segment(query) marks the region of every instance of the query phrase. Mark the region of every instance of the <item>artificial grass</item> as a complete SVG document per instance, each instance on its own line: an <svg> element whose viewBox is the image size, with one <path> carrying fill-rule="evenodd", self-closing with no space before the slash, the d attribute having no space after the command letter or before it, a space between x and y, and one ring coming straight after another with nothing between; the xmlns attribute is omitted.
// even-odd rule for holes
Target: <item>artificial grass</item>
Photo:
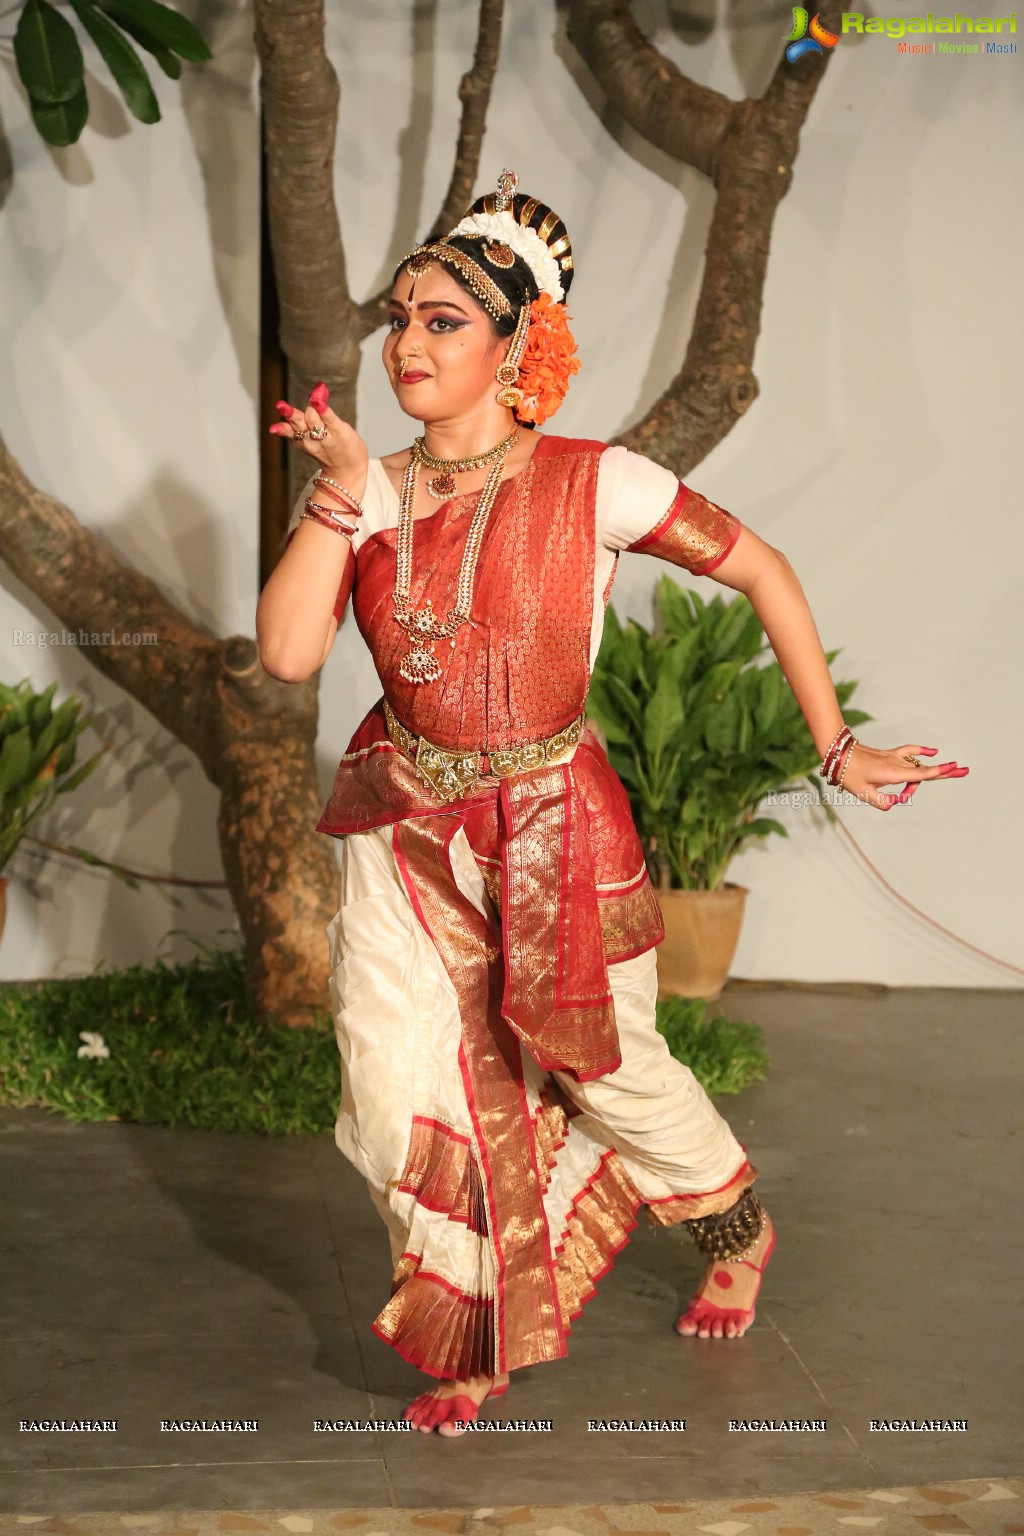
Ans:
<svg viewBox="0 0 1024 1536"><path fill-rule="evenodd" d="M75 1122L119 1121L280 1135L333 1131L340 1093L340 1058L327 1006L311 1028L294 1028L259 1020L246 990L242 950L202 950L194 960L175 966L132 967L121 971L98 971L74 980L0 985L0 1105L45 1107ZM718 1017L707 1018L704 1001L670 998L657 1004L657 1023L673 1054L690 1066L709 1094L735 1093L766 1074L766 1061L759 1027ZM101 1035L108 1057L78 1057L84 1030Z"/></svg>

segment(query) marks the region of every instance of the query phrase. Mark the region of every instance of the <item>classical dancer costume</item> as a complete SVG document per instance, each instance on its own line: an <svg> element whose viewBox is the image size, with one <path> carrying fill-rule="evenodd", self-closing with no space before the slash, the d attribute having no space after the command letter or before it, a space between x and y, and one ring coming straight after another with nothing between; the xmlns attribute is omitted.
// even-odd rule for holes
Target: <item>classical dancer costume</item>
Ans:
<svg viewBox="0 0 1024 1536"><path fill-rule="evenodd" d="M316 830L343 840L339 909L329 925L330 995L342 1067L336 1144L364 1178L389 1233L393 1271L390 1296L371 1326L407 1360L433 1377L466 1380L565 1356L569 1330L645 1209L650 1222L665 1226L743 1208L717 1252L726 1258L753 1235L755 1169L691 1070L672 1056L655 1023L656 949L665 932L626 792L583 713L620 551L650 553L698 575L714 571L740 535L741 522L651 460L602 442L543 434L525 468L496 483L479 546L469 618L431 649L408 652L415 629L395 623L406 509L379 460L371 460L353 550L333 612L340 622L349 602L384 689L344 752ZM414 553L408 608L453 610L468 531L484 491L450 496L429 516L405 523ZM298 524L312 481L297 500L289 528Z"/></svg>
<svg viewBox="0 0 1024 1536"><path fill-rule="evenodd" d="M543 435L526 467L500 485L481 551L471 625L461 626L439 682L424 690L397 672L408 640L391 619L400 501L378 459L371 461L359 531L334 612L341 621L349 600L385 690L348 743L316 830L342 838L341 905L330 925L330 993L342 1066L336 1143L363 1176L389 1230L394 1268L392 1295L372 1326L409 1361L432 1376L456 1379L505 1371L566 1354L566 1334L645 1208L650 1221L665 1225L726 1210L757 1173L690 1069L672 1057L655 1023L656 949L665 932L625 790L582 714L620 550L649 552L699 575L714 570L734 544L742 524L656 464L619 446ZM414 597L451 600L476 492L453 498L413 525L419 578ZM417 776L408 732L453 753L520 753L522 770L484 776L449 802L441 794L458 786L451 767L432 766L441 790Z"/></svg>

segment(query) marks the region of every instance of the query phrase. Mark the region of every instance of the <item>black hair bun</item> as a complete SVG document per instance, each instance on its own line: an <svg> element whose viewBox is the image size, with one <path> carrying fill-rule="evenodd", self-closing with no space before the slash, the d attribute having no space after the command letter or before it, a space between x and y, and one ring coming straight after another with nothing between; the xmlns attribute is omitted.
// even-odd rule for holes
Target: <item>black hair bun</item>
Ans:
<svg viewBox="0 0 1024 1536"><path fill-rule="evenodd" d="M524 228L532 229L543 241L558 267L563 296L568 294L574 273L572 249L566 226L556 213L537 199L517 192L506 211ZM477 199L467 212L467 217L477 214L494 214L497 210L497 194L489 193Z"/></svg>

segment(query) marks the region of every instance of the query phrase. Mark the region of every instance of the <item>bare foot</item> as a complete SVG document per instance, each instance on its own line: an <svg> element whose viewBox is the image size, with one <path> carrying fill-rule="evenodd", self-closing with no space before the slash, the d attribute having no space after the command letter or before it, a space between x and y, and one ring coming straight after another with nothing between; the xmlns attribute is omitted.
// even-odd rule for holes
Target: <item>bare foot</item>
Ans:
<svg viewBox="0 0 1024 1536"><path fill-rule="evenodd" d="M700 1287L691 1299L685 1312L676 1320L675 1329L680 1335L706 1338L741 1337L754 1320L755 1302L761 1283L763 1270L775 1245L775 1229L767 1212L765 1226L755 1246L741 1260L725 1262L718 1260L709 1261Z"/></svg>
<svg viewBox="0 0 1024 1536"><path fill-rule="evenodd" d="M449 1421L457 1419L466 1420L475 1417L472 1405L478 1407L488 1395L498 1395L506 1389L510 1379L508 1373L500 1373L494 1377L478 1376L465 1381L442 1380L432 1389L417 1396L405 1407L404 1418L426 1433L436 1428L439 1434L450 1436L465 1434L466 1430L456 1427Z"/></svg>

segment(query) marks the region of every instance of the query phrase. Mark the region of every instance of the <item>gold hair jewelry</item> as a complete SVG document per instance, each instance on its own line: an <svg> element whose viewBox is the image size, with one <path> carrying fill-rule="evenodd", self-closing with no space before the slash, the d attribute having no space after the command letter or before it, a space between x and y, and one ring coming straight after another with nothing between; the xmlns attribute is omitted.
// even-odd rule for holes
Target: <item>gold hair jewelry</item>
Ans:
<svg viewBox="0 0 1024 1536"><path fill-rule="evenodd" d="M428 493L437 500L447 499L454 495L456 490L454 474L480 468L492 463L510 448L515 438L518 427L516 423L508 435L493 447L479 454L459 459L446 459L435 456L426 449L423 436L416 439L411 450L413 457L428 468L439 472L427 484Z"/></svg>
<svg viewBox="0 0 1024 1536"><path fill-rule="evenodd" d="M512 305L498 286L474 260L463 251L442 241L417 247L402 265L415 280L423 275L435 259L458 270L472 290L495 320L512 310Z"/></svg>
<svg viewBox="0 0 1024 1536"><path fill-rule="evenodd" d="M490 264L501 269L507 269L513 266L515 261L515 253L510 246L503 242L494 240L484 241L481 247L483 254Z"/></svg>
<svg viewBox="0 0 1024 1536"><path fill-rule="evenodd" d="M469 622L476 568L486 522L498 491L514 432L502 447L501 454L492 465L469 530L459 570L455 603L444 622L435 619L430 599L419 610L409 608L412 566L413 516L417 475L422 458L415 442L403 477L397 545L397 561L394 594L394 618L413 642L413 647L402 660L398 673L407 681L416 684L434 681L441 675L441 665L431 649L436 641L447 637L454 648L456 631L464 622Z"/></svg>
<svg viewBox="0 0 1024 1536"><path fill-rule="evenodd" d="M514 410L523 401L523 391L516 386L522 357L525 348L530 320L530 304L526 301L520 308L517 323L507 355L496 371L496 381L503 386L495 397L498 404Z"/></svg>
<svg viewBox="0 0 1024 1536"><path fill-rule="evenodd" d="M516 173L504 168L498 179L495 200L495 211L502 212L510 209L518 184L518 177Z"/></svg>

